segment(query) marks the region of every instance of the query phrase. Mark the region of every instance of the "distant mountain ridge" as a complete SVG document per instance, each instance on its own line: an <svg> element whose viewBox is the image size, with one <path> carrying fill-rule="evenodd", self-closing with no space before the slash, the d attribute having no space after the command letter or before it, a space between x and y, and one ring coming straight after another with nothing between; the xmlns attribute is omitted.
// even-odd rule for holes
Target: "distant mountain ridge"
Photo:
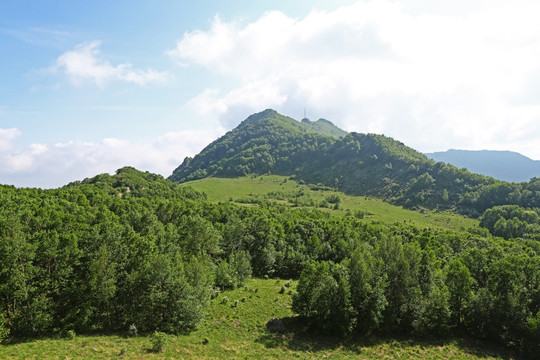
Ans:
<svg viewBox="0 0 540 360"><path fill-rule="evenodd" d="M517 152L506 151L482 150L478 151L453 149L443 152L425 153L425 155L436 161L442 161L453 165L459 168L466 168L468 171L492 177L500 180L512 182L525 182L534 177L540 177L540 161L533 160Z"/></svg>

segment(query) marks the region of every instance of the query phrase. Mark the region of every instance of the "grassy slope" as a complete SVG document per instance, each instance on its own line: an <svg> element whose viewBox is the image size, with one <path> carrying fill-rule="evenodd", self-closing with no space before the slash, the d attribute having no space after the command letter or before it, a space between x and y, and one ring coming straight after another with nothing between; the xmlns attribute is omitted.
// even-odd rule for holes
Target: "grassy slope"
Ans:
<svg viewBox="0 0 540 360"><path fill-rule="evenodd" d="M233 201L248 197L252 194L256 194L260 197L272 192L281 192L287 194L291 200L302 188L307 195L318 203L331 194L338 194L341 199L340 210L325 209L338 216L344 215L349 208L352 213L356 210L362 210L369 214L365 217L365 221L378 221L390 223L409 221L420 227L429 227L446 228L456 230L466 229L478 225L478 221L448 212L440 212L428 211L424 213L408 210L395 206L376 198L357 196L350 196L336 191L318 191L310 190L309 186L299 184L284 176L267 175L255 177L251 176L235 178L208 178L192 181L182 184L206 193L209 198L218 201L229 201L232 197ZM280 201L288 205L288 199Z"/></svg>
<svg viewBox="0 0 540 360"><path fill-rule="evenodd" d="M184 336L168 336L168 341L162 353L153 353L149 350L151 346L149 338L144 336L129 338L121 336L78 336L74 339L52 339L36 340L8 345L0 345L0 359L107 359L114 358L147 359L169 358L180 359L196 359L293 358L316 359L325 358L338 359L345 358L378 359L398 358L403 359L509 359L510 356L495 349L476 344L471 341L461 339L433 342L406 340L362 339L346 339L323 337L308 333L297 326L290 308L292 296L278 293L286 280L269 280L251 279L246 287L225 292L212 301L207 317L198 330ZM283 336L266 332L265 323L272 317L283 318L288 327L288 333ZM224 297L228 298L227 302L222 301ZM206 338L208 343L204 344Z"/></svg>

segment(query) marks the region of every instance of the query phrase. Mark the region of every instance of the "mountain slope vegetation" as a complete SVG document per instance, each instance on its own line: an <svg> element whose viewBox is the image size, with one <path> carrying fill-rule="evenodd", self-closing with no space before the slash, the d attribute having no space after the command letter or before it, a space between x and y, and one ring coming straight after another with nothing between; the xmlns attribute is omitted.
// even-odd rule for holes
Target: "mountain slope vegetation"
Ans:
<svg viewBox="0 0 540 360"><path fill-rule="evenodd" d="M366 336L395 336L406 333L419 337L436 336L443 338L453 331L465 331L478 339L489 339L531 355L540 351L540 249L538 241L524 238L505 240L476 227L463 231L417 226L411 223L392 223L366 222L351 213L333 217L325 210L263 202L254 206L242 206L229 202L210 202L204 195L149 173L123 167L113 175L104 174L54 190L18 189L11 186L0 187L0 339L9 341L28 337L108 331L126 332L132 325L146 334L159 330L178 335L195 331L205 319L211 299L220 296L222 290L240 288L251 276L298 279L297 289L290 294L285 284L280 291L292 296L293 318L310 332ZM241 307L241 299L230 306ZM524 219L538 220L524 213ZM338 200L333 197L327 200L335 204Z"/></svg>
<svg viewBox="0 0 540 360"><path fill-rule="evenodd" d="M318 209L328 212L330 216L337 217L350 215L358 218L365 222L380 222L388 224L399 222L412 224L421 228L428 227L455 230L466 229L480 225L478 220L456 214L450 211L437 211L427 210L420 212L407 209L389 203L374 197L348 195L332 188L295 181L286 176L272 175L255 176L251 175L237 178L227 178L211 177L192 181L180 184L184 186L188 186L209 196L207 200L219 202L231 202L248 206L272 204L286 205L292 208L311 208Z"/></svg>
<svg viewBox="0 0 540 360"><path fill-rule="evenodd" d="M281 115L272 110L266 110L249 117L237 127L209 145L193 158L186 158L170 177L172 181L183 182L204 178L209 176L234 177L252 174L272 174L292 176L309 183L330 186L350 194L375 196L409 208L449 209L472 215L479 215L492 206L513 204L528 207L540 207L540 179L533 178L529 183L511 184L469 172L441 162L436 163L422 154L398 141L382 135L351 133L341 137L328 136L328 131L321 133L314 128L308 131L304 126L308 122L300 122Z"/></svg>
<svg viewBox="0 0 540 360"><path fill-rule="evenodd" d="M224 291L210 301L207 315L197 330L180 336L168 335L159 355L151 351L153 336L139 333L137 337L128 330L118 334L96 335L78 334L72 339L54 337L14 343L0 346L0 358L35 359L59 359L70 358L93 359L154 359L158 358L175 359L277 359L319 359L323 358L338 359L346 358L385 359L392 357L403 359L413 359L498 360L514 358L511 351L469 338L460 337L441 340L420 340L412 338L395 339L375 338L355 338L331 337L315 333L304 328L291 309L291 294L280 290L285 284L290 283L289 291L295 291L297 281L266 279L250 279L244 287ZM266 331L265 324L272 318L284 319L287 331L285 335Z"/></svg>
<svg viewBox="0 0 540 360"><path fill-rule="evenodd" d="M264 173L289 174L294 172L297 165L307 161L316 154L317 150L330 147L334 141L333 137L319 133L313 123L299 122L291 118L283 116L272 110L265 110L246 119L235 129L209 145L198 155L193 158L186 158L182 164L173 172L170 179L177 182L186 181L212 176L241 176L253 173Z"/></svg>

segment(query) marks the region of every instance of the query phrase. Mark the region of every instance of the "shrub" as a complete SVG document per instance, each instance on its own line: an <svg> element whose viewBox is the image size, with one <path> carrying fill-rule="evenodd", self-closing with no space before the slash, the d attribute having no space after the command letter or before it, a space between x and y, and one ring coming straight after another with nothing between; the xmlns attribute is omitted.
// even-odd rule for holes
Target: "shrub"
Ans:
<svg viewBox="0 0 540 360"><path fill-rule="evenodd" d="M120 348L119 356L123 356L124 355L127 353L127 346L123 345L125 346L122 346L121 350Z"/></svg>
<svg viewBox="0 0 540 360"><path fill-rule="evenodd" d="M211 299L214 299L218 297L221 292L220 288L218 287L210 287L210 295Z"/></svg>
<svg viewBox="0 0 540 360"><path fill-rule="evenodd" d="M341 202L341 198L337 195L333 194L326 197L326 201L331 204L337 204Z"/></svg>
<svg viewBox="0 0 540 360"><path fill-rule="evenodd" d="M163 351L167 341L167 336L165 333L161 332L155 331L153 335L150 338L151 346L151 350L156 353L162 352Z"/></svg>
<svg viewBox="0 0 540 360"><path fill-rule="evenodd" d="M217 266L215 276L215 285L223 289L229 289L234 288L235 284L228 261L221 261Z"/></svg>
<svg viewBox="0 0 540 360"><path fill-rule="evenodd" d="M252 275L251 259L249 254L245 251L240 251L230 255L229 258L230 270L233 277L234 287L244 284Z"/></svg>

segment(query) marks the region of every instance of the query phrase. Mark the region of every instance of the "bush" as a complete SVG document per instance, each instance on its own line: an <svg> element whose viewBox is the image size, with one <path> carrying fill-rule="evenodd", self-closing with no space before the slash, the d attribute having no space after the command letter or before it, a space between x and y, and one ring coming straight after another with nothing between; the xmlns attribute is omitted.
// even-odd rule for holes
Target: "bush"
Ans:
<svg viewBox="0 0 540 360"><path fill-rule="evenodd" d="M251 260L249 254L243 250L229 255L228 261L222 260L217 266L215 276L215 285L224 289L234 289L244 284L252 275Z"/></svg>
<svg viewBox="0 0 540 360"><path fill-rule="evenodd" d="M127 346L123 345L125 346L122 346L121 350L120 348L119 356L123 356L124 355L127 353Z"/></svg>
<svg viewBox="0 0 540 360"><path fill-rule="evenodd" d="M245 251L240 251L230 255L229 258L230 269L237 287L243 284L250 278L252 274L251 259L249 254Z"/></svg>
<svg viewBox="0 0 540 360"><path fill-rule="evenodd" d="M211 287L210 289L211 299L214 299L218 297L221 292L220 288L218 287Z"/></svg>
<svg viewBox="0 0 540 360"><path fill-rule="evenodd" d="M161 332L155 331L151 337L150 338L151 346L151 350L156 353L162 352L164 350L167 340L167 336L165 333Z"/></svg>
<svg viewBox="0 0 540 360"><path fill-rule="evenodd" d="M229 289L234 288L235 283L231 272L229 264L225 261L221 261L217 266L215 276L215 285L223 289Z"/></svg>
<svg viewBox="0 0 540 360"><path fill-rule="evenodd" d="M327 196L325 200L329 203L332 204L337 204L341 202L341 198L337 195L333 194L328 196Z"/></svg>

